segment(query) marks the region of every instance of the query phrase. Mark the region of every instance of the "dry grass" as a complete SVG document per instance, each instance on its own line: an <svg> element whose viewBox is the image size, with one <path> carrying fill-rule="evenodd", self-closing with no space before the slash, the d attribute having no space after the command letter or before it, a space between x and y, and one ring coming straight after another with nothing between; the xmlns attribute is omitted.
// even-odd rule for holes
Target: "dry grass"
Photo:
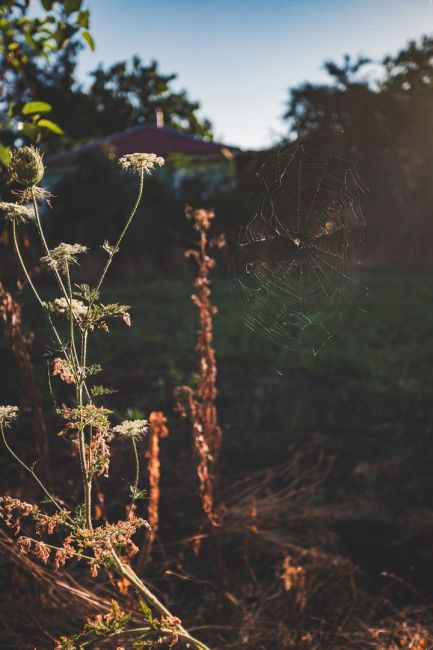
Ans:
<svg viewBox="0 0 433 650"><path fill-rule="evenodd" d="M48 441L47 430L43 413L42 397L36 383L33 366L29 352L29 346L32 341L32 334L23 334L21 306L6 289L0 280L0 320L3 324L2 334L19 370L21 381L26 393L27 402L33 413L33 423L38 451L46 470L48 469Z"/></svg>
<svg viewBox="0 0 433 650"><path fill-rule="evenodd" d="M197 557L194 537L164 546L161 555L154 553L150 569L152 575L166 575L159 586L168 593L194 629L211 640L213 650L269 650L279 649L324 650L429 650L433 648L433 618L431 609L425 606L399 607L393 601L393 579L386 580L382 592L371 595L364 574L343 553L333 529L333 513L323 506L320 499L321 488L333 464L313 450L293 459L290 464L259 472L227 488L223 494L226 508L219 526L208 525L202 529L200 553ZM4 560L3 577L12 575L12 592L3 591L2 612L14 610L0 639L0 647L44 650L53 646L51 640L59 631L78 630L84 619L108 610L113 593L107 584L89 589L79 576L79 582L73 577L77 569L73 567L57 574L18 553L13 543L2 533L0 547ZM35 611L34 600L41 604ZM191 522L191 527L197 529L197 522ZM28 611L36 612L28 619ZM207 625L212 620L218 624Z"/></svg>
<svg viewBox="0 0 433 650"><path fill-rule="evenodd" d="M72 571L61 570L55 573L49 566L43 566L27 556L20 553L13 538L0 529L0 580L3 586L1 590L0 615L1 624L0 641L0 648L19 648L43 650L54 647L54 639L62 633L73 632L81 628L86 617L109 611L111 603L110 598L113 594L106 585L97 587L88 579L81 576L79 581L73 577Z"/></svg>

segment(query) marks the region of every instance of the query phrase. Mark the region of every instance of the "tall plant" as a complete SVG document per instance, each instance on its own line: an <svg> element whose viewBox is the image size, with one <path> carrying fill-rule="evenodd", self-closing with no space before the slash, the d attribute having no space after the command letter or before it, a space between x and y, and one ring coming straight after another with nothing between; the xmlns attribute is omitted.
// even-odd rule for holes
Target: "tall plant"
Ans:
<svg viewBox="0 0 433 650"><path fill-rule="evenodd" d="M20 465L31 474L44 495L43 504L27 503L7 495L0 498L0 514L7 524L19 532L22 519L26 520L25 532L16 541L23 553L33 553L45 564L52 556L57 569L73 558L87 563L94 577L102 567L116 573L131 584L139 597L141 622L136 625L136 617L114 605L110 613L87 622L83 630L72 637L62 637L56 644L56 650L72 650L90 647L104 638L117 643L133 639L133 647L142 648L168 640L173 646L178 640L197 650L208 650L207 646L191 635L156 596L135 571L129 558L139 550L131 539L138 529L149 527L148 522L135 515L135 502L144 495L139 486L138 467L131 491L127 520L111 523L95 523L93 516L93 482L99 475L108 475L110 460L110 443L115 437L128 439L138 463L137 444L148 431L147 420L127 420L114 427L111 422L112 411L95 403L98 397L110 391L102 386L90 386L92 377L101 370L99 365L89 364L88 353L92 332L98 329L108 331L108 319L119 317L131 324L127 305L101 303L100 297L102 288L113 260L137 211L143 192L145 175L164 164L164 160L154 154L129 154L120 159L121 168L138 175L138 195L124 225L114 244L105 241L102 246L108 256L96 285L73 284L72 271L78 259L88 251L85 245L61 243L51 250L46 240L38 205L47 192L38 186L44 175L43 161L39 151L33 147L23 147L13 151L9 169L13 179L21 186L17 203L0 203L0 209L11 224L13 241L19 261L36 300L48 320L53 337L52 373L71 386L70 402L58 412L64 420L63 435L69 439L76 450L80 465L83 497L80 506L74 509L67 506L68 496L61 498L47 488L42 478L20 458L11 445L8 435L9 429L18 416L18 408L14 406L0 406L0 431L5 447ZM50 302L44 299L30 276L20 247L17 231L20 223L33 221L44 253L42 259L54 276L61 295ZM46 537L55 534L60 543L47 543Z"/></svg>
<svg viewBox="0 0 433 650"><path fill-rule="evenodd" d="M222 431L218 423L218 417L216 404L217 392L216 384L217 368L215 353L213 346L213 318L217 311L217 307L211 303L211 289L210 272L216 265L215 259L211 256L210 248L224 248L226 242L223 233L209 241L209 230L215 214L213 210L193 209L187 205L185 213L188 220L191 220L198 237L195 248L185 251L185 256L193 258L198 265L198 274L194 283L195 291L191 297L198 310L200 323L196 348L199 355L199 382L195 390L188 386L178 386L175 392L177 407L181 415L189 417L192 427L194 449L197 460L197 473L199 481L199 492L203 509L210 521L216 525L219 518L218 508L215 503L215 489L216 467L222 440Z"/></svg>

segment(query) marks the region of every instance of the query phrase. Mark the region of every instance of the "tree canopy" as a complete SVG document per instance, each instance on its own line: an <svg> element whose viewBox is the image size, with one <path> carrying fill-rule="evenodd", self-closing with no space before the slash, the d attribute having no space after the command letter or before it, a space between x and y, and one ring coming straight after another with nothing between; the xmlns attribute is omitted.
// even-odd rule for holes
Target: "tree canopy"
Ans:
<svg viewBox="0 0 433 650"><path fill-rule="evenodd" d="M93 39L89 31L90 11L83 7L83 0L41 0L41 16L29 16L30 0L3 0L0 4L0 72L2 80L0 87L0 102L2 109L2 117L0 125L0 161L4 164L8 163L10 147L19 136L36 142L42 132L62 133L62 129L46 115L51 112L52 107L41 94L39 97L32 83L32 71L42 60L46 65L69 44L77 43L77 37L94 50Z"/></svg>
<svg viewBox="0 0 433 650"><path fill-rule="evenodd" d="M330 76L329 83L316 84L304 83L290 91L287 111L285 117L289 126L289 139L300 140L314 147L326 149L355 160L370 191L366 202L370 250L379 258L383 256L383 249L392 250L395 262L406 261L432 260L433 230L431 224L433 157L433 38L425 36L418 42L412 41L394 56L388 56L375 68L376 74L372 75L368 59L363 58L353 61L346 55L342 65L326 61L325 68Z"/></svg>
<svg viewBox="0 0 433 650"><path fill-rule="evenodd" d="M76 79L77 45L72 45L58 55L56 65L33 67L33 87L38 95L46 97L48 102L54 106L62 125L70 140L77 142L107 135L142 123L154 123L157 108L163 112L165 125L208 138L212 136L211 123L198 115L200 104L191 100L185 90L177 91L172 84L178 75L161 73L156 60L146 64L136 55L129 61L119 62L108 67L100 66L90 73L91 83L87 86ZM62 147L66 144L63 138Z"/></svg>

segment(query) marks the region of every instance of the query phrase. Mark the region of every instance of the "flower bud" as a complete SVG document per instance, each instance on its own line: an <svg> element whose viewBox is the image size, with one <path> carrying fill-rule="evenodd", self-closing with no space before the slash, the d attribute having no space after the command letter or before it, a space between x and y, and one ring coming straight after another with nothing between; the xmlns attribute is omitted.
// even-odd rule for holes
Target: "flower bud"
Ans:
<svg viewBox="0 0 433 650"><path fill-rule="evenodd" d="M35 186L40 182L44 175L44 167L40 150L33 146L23 146L12 151L9 169L14 180L26 187L31 187Z"/></svg>

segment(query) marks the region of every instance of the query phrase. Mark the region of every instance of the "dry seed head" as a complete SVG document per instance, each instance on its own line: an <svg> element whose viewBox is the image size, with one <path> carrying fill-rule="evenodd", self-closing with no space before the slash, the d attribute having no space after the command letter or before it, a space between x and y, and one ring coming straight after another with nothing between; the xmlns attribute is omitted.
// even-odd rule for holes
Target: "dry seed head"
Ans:
<svg viewBox="0 0 433 650"><path fill-rule="evenodd" d="M12 222L13 221L16 223L24 223L34 218L34 213L32 209L25 206L13 203L0 202L0 211L6 219Z"/></svg>
<svg viewBox="0 0 433 650"><path fill-rule="evenodd" d="M62 243L48 252L49 254L41 258L41 261L53 268L58 268L63 271L65 271L67 267L72 264L78 264L76 256L87 252L88 248L80 244L70 244Z"/></svg>
<svg viewBox="0 0 433 650"><path fill-rule="evenodd" d="M72 299L71 303L64 297L56 298L53 303L49 303L49 308L56 313L61 314L68 314L72 306L73 316L79 317L83 317L87 316L88 311L88 307L80 300Z"/></svg>
<svg viewBox="0 0 433 650"><path fill-rule="evenodd" d="M6 406L0 406L0 426L9 426L11 422L13 422L18 416L19 411L17 406L4 405Z"/></svg>
<svg viewBox="0 0 433 650"><path fill-rule="evenodd" d="M164 158L160 157L153 153L133 153L131 154L127 154L119 159L119 165L125 170L135 173L139 173L143 172L150 174L156 166L163 166L165 162Z"/></svg>
<svg viewBox="0 0 433 650"><path fill-rule="evenodd" d="M44 167L41 153L38 148L31 146L23 146L12 151L9 169L14 180L26 187L31 187L35 186L40 182L44 175Z"/></svg>

